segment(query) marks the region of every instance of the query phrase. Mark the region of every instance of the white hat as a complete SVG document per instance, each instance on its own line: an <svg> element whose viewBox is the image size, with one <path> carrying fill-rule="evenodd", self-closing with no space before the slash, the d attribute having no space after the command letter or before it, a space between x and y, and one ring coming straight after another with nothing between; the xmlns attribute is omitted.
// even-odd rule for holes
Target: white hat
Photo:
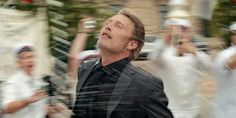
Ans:
<svg viewBox="0 0 236 118"><path fill-rule="evenodd" d="M177 21L177 25L182 26L187 28L191 27L191 22L189 20L183 19L178 19Z"/></svg>
<svg viewBox="0 0 236 118"><path fill-rule="evenodd" d="M182 26L187 28L191 27L191 22L189 20L176 18L171 18L173 19L169 19L164 22L164 26L167 27L171 25L175 25Z"/></svg>
<svg viewBox="0 0 236 118"><path fill-rule="evenodd" d="M164 23L164 27L167 27L172 25L176 25L177 23L177 19L175 18L171 18L173 19L167 19Z"/></svg>
<svg viewBox="0 0 236 118"><path fill-rule="evenodd" d="M230 27L231 32L232 31L236 31L236 23L232 23Z"/></svg>
<svg viewBox="0 0 236 118"><path fill-rule="evenodd" d="M30 42L19 42L21 43L17 43L15 46L14 50L15 54L19 54L22 50L23 48L27 47L31 50L33 50L33 44Z"/></svg>

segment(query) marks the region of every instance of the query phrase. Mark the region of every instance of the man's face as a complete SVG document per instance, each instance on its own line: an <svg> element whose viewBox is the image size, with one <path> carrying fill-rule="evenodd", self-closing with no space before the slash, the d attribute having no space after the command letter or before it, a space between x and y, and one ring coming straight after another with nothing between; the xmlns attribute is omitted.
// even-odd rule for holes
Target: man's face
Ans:
<svg viewBox="0 0 236 118"><path fill-rule="evenodd" d="M172 40L171 43L172 45L176 45L179 41L181 39L188 39L190 38L189 29L185 27L176 25L171 25L167 27L167 31L166 33L169 39L170 38Z"/></svg>
<svg viewBox="0 0 236 118"><path fill-rule="evenodd" d="M34 66L35 60L35 56L33 52L34 51L25 51L27 52L23 52L19 54L18 59L18 63L21 69L23 69L26 73L31 75L32 73L32 71Z"/></svg>
<svg viewBox="0 0 236 118"><path fill-rule="evenodd" d="M189 29L185 27L181 26L174 26L173 29L174 34L176 34L180 36L180 38L188 38L189 33Z"/></svg>
<svg viewBox="0 0 236 118"><path fill-rule="evenodd" d="M133 30L134 28L134 24L130 19L123 15L115 15L107 20L104 25L100 32L99 39L97 43L98 48L102 51L104 50L112 53L117 54L121 53L127 50L127 45L130 40L131 42L130 38L132 35Z"/></svg>
<svg viewBox="0 0 236 118"><path fill-rule="evenodd" d="M187 45L191 45L189 44L192 42L187 39L180 39L176 45L175 45L178 51L178 53L182 55L186 50Z"/></svg>

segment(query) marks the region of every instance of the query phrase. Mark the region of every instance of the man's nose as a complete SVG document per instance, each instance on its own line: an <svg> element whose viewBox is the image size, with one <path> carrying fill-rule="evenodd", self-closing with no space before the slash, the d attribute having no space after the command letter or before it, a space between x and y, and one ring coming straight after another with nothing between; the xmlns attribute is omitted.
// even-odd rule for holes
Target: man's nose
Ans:
<svg viewBox="0 0 236 118"><path fill-rule="evenodd" d="M110 31L111 31L111 28L107 26L106 25L105 30Z"/></svg>
<svg viewBox="0 0 236 118"><path fill-rule="evenodd" d="M30 63L34 63L34 59L28 59L27 62Z"/></svg>
<svg viewBox="0 0 236 118"><path fill-rule="evenodd" d="M112 23L110 23L106 25L105 28L106 31L112 31L111 28Z"/></svg>

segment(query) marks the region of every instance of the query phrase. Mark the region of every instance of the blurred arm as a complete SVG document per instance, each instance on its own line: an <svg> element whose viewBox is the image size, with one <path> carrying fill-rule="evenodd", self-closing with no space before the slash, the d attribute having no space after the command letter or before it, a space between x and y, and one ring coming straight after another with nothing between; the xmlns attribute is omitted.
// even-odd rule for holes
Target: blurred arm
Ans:
<svg viewBox="0 0 236 118"><path fill-rule="evenodd" d="M156 41L156 45L153 50L148 56L149 59L154 62L158 64L161 56L165 48L169 47L171 43L172 36L171 34L172 32L168 30L167 29L164 40L158 41Z"/></svg>
<svg viewBox="0 0 236 118"><path fill-rule="evenodd" d="M74 40L69 52L69 70L71 78L71 79L75 80L76 78L77 68L78 70L79 65L81 62L81 60L78 60L78 54L84 50L85 48L88 36L89 35L85 32L81 33L80 33L76 35L76 39Z"/></svg>
<svg viewBox="0 0 236 118"><path fill-rule="evenodd" d="M19 100L14 100L5 105L4 110L3 108L3 113L10 114L8 113L13 113L18 111L32 103L34 103L46 97L46 94L45 93L41 91L38 91L30 97L25 99Z"/></svg>
<svg viewBox="0 0 236 118"><path fill-rule="evenodd" d="M3 113L10 114L8 113L13 113L25 107L29 104L27 101L27 99L23 100L19 100L11 102L3 109Z"/></svg>
<svg viewBox="0 0 236 118"><path fill-rule="evenodd" d="M236 68L236 54L233 54L226 62L225 66L229 69L232 70Z"/></svg>
<svg viewBox="0 0 236 118"><path fill-rule="evenodd" d="M219 77L227 75L232 72L232 69L234 68L230 68L228 63L230 62L230 59L234 57L235 53L235 51L233 50L227 49L223 51L222 51L218 54L214 60L214 61L212 65L212 69L217 78L222 79Z"/></svg>
<svg viewBox="0 0 236 118"><path fill-rule="evenodd" d="M210 56L206 54L206 53L202 51L198 51L198 48L191 42L187 43L182 44L182 50L183 48L182 52L185 53L189 53L193 54L194 58L195 56L197 69L201 70L203 70L201 69L208 70L211 68L211 61Z"/></svg>
<svg viewBox="0 0 236 118"><path fill-rule="evenodd" d="M167 45L163 39L162 41L160 41L156 42L156 45L153 50L148 56L148 58L152 61L157 64L161 63L160 62L161 57L164 52L164 49L168 47L168 43Z"/></svg>
<svg viewBox="0 0 236 118"><path fill-rule="evenodd" d="M85 48L87 43L88 35L88 33L92 32L93 29L89 28L85 28L84 23L86 21L91 20L91 18L85 18L87 19L83 19L79 22L78 27L79 30L77 35L76 36L75 40L74 40L69 52L69 60L68 65L69 63L69 69L70 77L72 81L78 79L76 78L77 76L77 70L81 62L82 61L77 59L79 58L78 56Z"/></svg>

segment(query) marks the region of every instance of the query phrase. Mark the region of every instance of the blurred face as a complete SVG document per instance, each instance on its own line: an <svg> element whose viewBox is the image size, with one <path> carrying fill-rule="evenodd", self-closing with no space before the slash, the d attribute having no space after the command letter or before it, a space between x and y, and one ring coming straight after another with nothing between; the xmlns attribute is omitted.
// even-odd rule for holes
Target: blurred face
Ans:
<svg viewBox="0 0 236 118"><path fill-rule="evenodd" d="M188 38L189 34L189 29L186 27L180 26L176 26L174 25L168 28L172 31L173 34L178 35L182 38Z"/></svg>
<svg viewBox="0 0 236 118"><path fill-rule="evenodd" d="M165 38L169 39L169 42L171 45L178 46L178 42L179 43L181 39L190 39L190 35L189 30L188 28L176 25L171 25L167 27L167 29L166 33Z"/></svg>
<svg viewBox="0 0 236 118"><path fill-rule="evenodd" d="M234 45L236 45L236 31L233 31L231 36L231 40Z"/></svg>
<svg viewBox="0 0 236 118"><path fill-rule="evenodd" d="M35 56L33 52L34 51L26 51L28 52L23 52L19 54L18 59L18 63L20 68L28 74L31 75L32 73L35 61Z"/></svg>
<svg viewBox="0 0 236 118"><path fill-rule="evenodd" d="M103 52L103 51L107 51L111 53L116 54L122 53L127 51L128 43L131 41L130 38L132 35L133 30L134 28L134 24L130 19L123 15L115 15L107 20L104 25L100 32L99 39L97 43L98 48Z"/></svg>
<svg viewBox="0 0 236 118"><path fill-rule="evenodd" d="M187 39L180 39L176 45L176 47L178 51L178 53L182 55L184 53L187 46L188 45L190 44L188 43L192 43Z"/></svg>

